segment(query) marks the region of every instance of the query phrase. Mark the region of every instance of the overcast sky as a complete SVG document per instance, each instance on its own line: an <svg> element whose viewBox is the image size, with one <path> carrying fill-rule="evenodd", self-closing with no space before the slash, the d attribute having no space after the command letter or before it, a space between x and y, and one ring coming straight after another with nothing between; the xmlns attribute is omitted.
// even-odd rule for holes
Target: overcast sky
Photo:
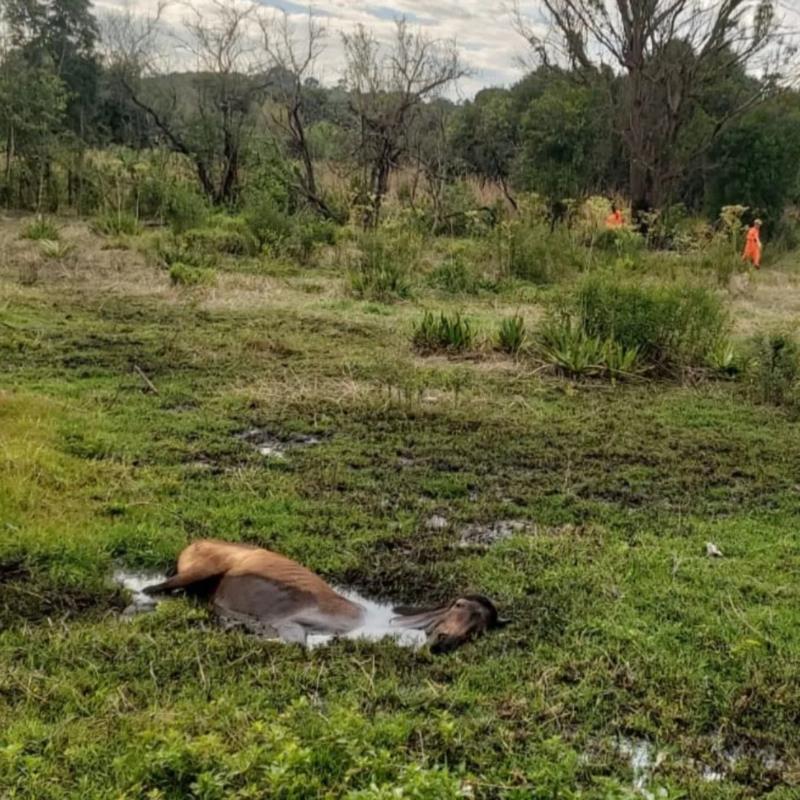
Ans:
<svg viewBox="0 0 800 800"><path fill-rule="evenodd" d="M463 59L474 74L462 80L458 88L458 97L470 97L483 86L512 84L522 75L515 59L526 52L525 42L513 29L509 10L514 0L314 0L313 9L328 30L326 53L320 61L319 76L325 83L334 83L340 74L342 57L339 30L351 30L359 22L373 30L379 40L391 36L396 18L404 16L410 24L423 30L431 37L456 40ZM94 0L98 14L126 8L139 13L152 13L158 0ZM261 0L261 6L285 11L301 25L308 13L308 5L294 0ZM177 25L186 14L186 6L176 2L167 11L168 20ZM539 0L529 0L521 5L533 16Z"/></svg>

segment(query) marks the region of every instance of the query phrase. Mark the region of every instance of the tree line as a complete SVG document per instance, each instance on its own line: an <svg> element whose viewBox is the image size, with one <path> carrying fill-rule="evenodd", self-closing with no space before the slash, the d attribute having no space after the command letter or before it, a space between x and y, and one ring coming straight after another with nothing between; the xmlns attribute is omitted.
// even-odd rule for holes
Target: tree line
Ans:
<svg viewBox="0 0 800 800"><path fill-rule="evenodd" d="M7 204L41 209L63 201L50 187L57 164L66 176L66 202L73 203L80 193L86 154L114 144L137 150L160 148L180 154L191 167L198 188L212 204L234 206L240 201L247 169L267 151L295 198L324 218L337 219L345 212L331 201L319 174L321 164L343 171L366 227L378 224L392 171L411 167L437 210L449 184L464 174L499 183L512 206L520 192L535 192L547 199L555 216L567 200L600 193L628 198L635 214L678 203L715 217L722 205L744 204L776 222L785 206L800 200L800 94L786 82L794 67L792 41L772 0L719 0L707 6L683 0L542 0L548 24L530 24L519 11L508 21L529 44L527 73L514 86L484 89L471 100L455 104L445 96L468 71L454 42L434 40L400 20L388 45L362 26L340 34L345 64L337 84L325 87L316 79L316 66L332 35L311 12L303 26L255 5L215 0L211 12L188 12L177 31L164 23L164 6L148 17L125 14L97 20L88 0L5 0L0 61L0 132L5 148L0 198ZM171 65L166 55L180 49L183 69Z"/></svg>

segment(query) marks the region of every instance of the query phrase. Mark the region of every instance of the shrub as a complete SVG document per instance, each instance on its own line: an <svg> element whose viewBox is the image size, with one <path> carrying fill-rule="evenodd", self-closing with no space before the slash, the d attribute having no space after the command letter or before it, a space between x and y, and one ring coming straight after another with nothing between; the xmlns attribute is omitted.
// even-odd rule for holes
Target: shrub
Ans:
<svg viewBox="0 0 800 800"><path fill-rule="evenodd" d="M411 263L416 254L416 246L408 241L402 244L398 240L390 239L379 232L365 234L361 237L359 252L350 268L350 283L353 293L358 297L384 302L408 297L410 293L410 269Z"/></svg>
<svg viewBox="0 0 800 800"><path fill-rule="evenodd" d="M108 236L137 235L140 231L139 222L133 214L125 211L108 211L98 216L92 223L92 229L95 233Z"/></svg>
<svg viewBox="0 0 800 800"><path fill-rule="evenodd" d="M589 251L580 244L572 233L564 227L560 227L553 231L547 226L541 224L530 226L518 222L498 225L496 242L500 252L500 261L504 264L506 273L513 277L539 284L547 284L555 282L572 273L586 269Z"/></svg>
<svg viewBox="0 0 800 800"><path fill-rule="evenodd" d="M207 286L214 283L216 275L212 269L194 267L178 262L174 262L170 268L169 275L171 283L175 286Z"/></svg>
<svg viewBox="0 0 800 800"><path fill-rule="evenodd" d="M58 226L52 221L45 217L40 217L26 225L21 234L21 238L37 241L45 240L50 241L58 241L60 234Z"/></svg>
<svg viewBox="0 0 800 800"><path fill-rule="evenodd" d="M190 249L211 251L216 253L240 256L248 256L255 255L258 251L258 242L249 229L245 221L235 218L224 218L217 220L217 226L192 229L186 232L183 237L186 244Z"/></svg>
<svg viewBox="0 0 800 800"><path fill-rule="evenodd" d="M255 196L248 201L244 213L244 218L250 232L256 239L260 247L270 246L275 252L284 241L288 240L293 231L293 222L290 216L277 205L269 194Z"/></svg>
<svg viewBox="0 0 800 800"><path fill-rule="evenodd" d="M758 400L779 405L795 405L798 400L798 388L800 384L800 346L797 341L791 334L779 331L757 336L752 343L753 358L750 363L749 380L752 391Z"/></svg>
<svg viewBox="0 0 800 800"><path fill-rule="evenodd" d="M718 298L707 289L684 284L657 286L628 282L613 274L597 274L584 279L578 289L572 305L580 328L588 336L604 341L613 340L627 350L636 349L644 361L657 369L670 369L675 367L704 364L709 353L727 338L728 318Z"/></svg>
<svg viewBox="0 0 800 800"><path fill-rule="evenodd" d="M179 234L193 228L201 227L205 222L209 213L208 201L189 185L179 181L169 188L164 209L164 218L174 233Z"/></svg>
<svg viewBox="0 0 800 800"><path fill-rule="evenodd" d="M451 255L428 275L428 283L433 287L452 294L471 293L477 289L477 282L472 272L464 259L459 255Z"/></svg>
<svg viewBox="0 0 800 800"><path fill-rule="evenodd" d="M501 322L498 333L498 344L500 349L511 354L518 354L523 347L527 338L527 333L524 319L519 314L505 319Z"/></svg>
<svg viewBox="0 0 800 800"><path fill-rule="evenodd" d="M422 353L429 353L439 351L458 352L466 350L473 344L475 333L470 322L459 313L449 316L442 312L438 316L426 311L421 321L415 325L412 339L414 347Z"/></svg>
<svg viewBox="0 0 800 800"><path fill-rule="evenodd" d="M216 265L217 260L216 253L190 246L182 237L168 235L157 238L153 246L153 252L157 261L163 266L168 268L176 264L181 264L200 269L210 269Z"/></svg>
<svg viewBox="0 0 800 800"><path fill-rule="evenodd" d="M319 219L302 216L295 217L288 238L284 244L284 249L289 256L304 264L309 263L318 245L331 245L335 243L336 237L336 227L333 223Z"/></svg>

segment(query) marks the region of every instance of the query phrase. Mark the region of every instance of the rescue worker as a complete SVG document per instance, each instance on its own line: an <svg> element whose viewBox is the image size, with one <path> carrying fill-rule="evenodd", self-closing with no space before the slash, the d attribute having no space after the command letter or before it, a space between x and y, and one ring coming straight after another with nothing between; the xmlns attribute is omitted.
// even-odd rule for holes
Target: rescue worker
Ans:
<svg viewBox="0 0 800 800"><path fill-rule="evenodd" d="M760 231L762 224L761 219L756 219L751 227L748 229L744 251L742 256L743 260L749 262L758 270L760 267L762 252L762 244L760 238Z"/></svg>

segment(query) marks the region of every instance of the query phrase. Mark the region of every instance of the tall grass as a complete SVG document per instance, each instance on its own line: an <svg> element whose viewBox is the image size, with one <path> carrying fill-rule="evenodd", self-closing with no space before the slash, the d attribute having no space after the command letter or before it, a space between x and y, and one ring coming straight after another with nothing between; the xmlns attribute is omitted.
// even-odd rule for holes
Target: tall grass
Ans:
<svg viewBox="0 0 800 800"><path fill-rule="evenodd" d="M352 262L350 270L350 288L357 297L384 302L388 302L409 297L411 292L411 267L416 255L416 247L407 241L403 243L397 238L389 237L378 231L361 236L359 251Z"/></svg>
<svg viewBox="0 0 800 800"><path fill-rule="evenodd" d="M782 405L796 405L800 399L800 345L791 333L780 331L757 335L752 342L752 358L749 365L748 376L751 390L758 401Z"/></svg>
<svg viewBox="0 0 800 800"><path fill-rule="evenodd" d="M412 339L415 349L422 353L427 354L439 351L448 352L462 352L469 349L473 344L475 337L475 331L470 321L457 312L453 315L448 315L443 312L437 315L431 312L425 312L423 318L415 325Z"/></svg>
<svg viewBox="0 0 800 800"><path fill-rule="evenodd" d="M679 282L668 285L634 283L613 273L599 273L585 278L578 287L571 305L582 332L602 340L613 340L626 349L636 349L643 360L657 370L668 370L679 367L704 364L709 355L728 334L729 318L718 297L708 289Z"/></svg>

